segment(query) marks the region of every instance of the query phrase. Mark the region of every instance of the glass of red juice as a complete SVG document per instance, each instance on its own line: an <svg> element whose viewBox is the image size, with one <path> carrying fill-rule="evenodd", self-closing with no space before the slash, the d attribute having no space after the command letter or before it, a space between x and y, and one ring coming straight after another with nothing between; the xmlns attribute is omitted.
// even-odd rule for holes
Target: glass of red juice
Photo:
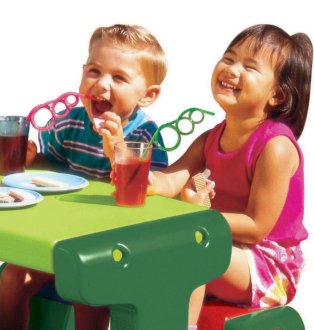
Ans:
<svg viewBox="0 0 314 330"><path fill-rule="evenodd" d="M124 141L115 144L114 148L115 168L116 180L115 184L116 188L116 204L120 206L135 207L142 206L145 204L149 170L151 161L152 147L149 143L143 142Z"/></svg>
<svg viewBox="0 0 314 330"><path fill-rule="evenodd" d="M0 175L6 175L14 173L23 172L25 165L27 148L29 129L29 123L24 116L0 116Z"/></svg>

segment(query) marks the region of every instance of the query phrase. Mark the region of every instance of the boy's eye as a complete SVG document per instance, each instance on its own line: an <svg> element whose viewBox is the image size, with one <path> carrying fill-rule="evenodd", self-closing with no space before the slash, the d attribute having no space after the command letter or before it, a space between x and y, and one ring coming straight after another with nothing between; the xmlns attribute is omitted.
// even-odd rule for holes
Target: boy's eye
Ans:
<svg viewBox="0 0 314 330"><path fill-rule="evenodd" d="M94 74L98 74L101 72L96 68L89 68L87 72L90 73Z"/></svg>
<svg viewBox="0 0 314 330"><path fill-rule="evenodd" d="M117 74L118 75L114 75L114 80L115 80L119 82L126 82L127 80L124 76Z"/></svg>
<svg viewBox="0 0 314 330"><path fill-rule="evenodd" d="M96 76L102 73L100 71L96 66L89 65L85 65L83 68L85 74L92 76Z"/></svg>

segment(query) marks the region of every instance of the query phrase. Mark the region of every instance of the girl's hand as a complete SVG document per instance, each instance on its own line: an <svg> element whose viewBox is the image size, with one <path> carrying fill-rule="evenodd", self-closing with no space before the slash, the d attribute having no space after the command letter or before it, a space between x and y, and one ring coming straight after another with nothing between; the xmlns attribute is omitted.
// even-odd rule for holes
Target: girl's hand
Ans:
<svg viewBox="0 0 314 330"><path fill-rule="evenodd" d="M124 140L122 123L121 122L121 118L113 112L105 112L102 116L102 121L99 121L97 131L103 138L103 147L104 153L110 160L112 164L114 160L114 143L120 142Z"/></svg>
<svg viewBox="0 0 314 330"><path fill-rule="evenodd" d="M27 144L26 161L26 165L27 167L31 165L33 162L37 154L37 147L34 141L29 140Z"/></svg>
<svg viewBox="0 0 314 330"><path fill-rule="evenodd" d="M205 184L203 188L197 191L196 191L193 179L190 179L181 192L181 198L182 200L193 204L198 204L196 205L211 207L208 203L208 196L210 201L211 200L215 197L215 189L214 191L215 183L209 179L205 179Z"/></svg>

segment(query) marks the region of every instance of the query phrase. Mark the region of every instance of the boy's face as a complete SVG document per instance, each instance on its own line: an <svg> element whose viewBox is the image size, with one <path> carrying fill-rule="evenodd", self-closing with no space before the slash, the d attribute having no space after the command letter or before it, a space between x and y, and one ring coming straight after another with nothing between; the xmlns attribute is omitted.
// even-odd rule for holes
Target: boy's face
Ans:
<svg viewBox="0 0 314 330"><path fill-rule="evenodd" d="M101 118L103 113L107 111L111 111L121 117L122 125L125 125L134 111L146 94L147 90L147 85L140 59L135 52L127 49L117 48L105 43L104 41L98 40L92 46L87 62L83 68L83 73L80 86L80 92L92 97L92 99L83 98L82 101L85 108L91 121L95 118Z"/></svg>

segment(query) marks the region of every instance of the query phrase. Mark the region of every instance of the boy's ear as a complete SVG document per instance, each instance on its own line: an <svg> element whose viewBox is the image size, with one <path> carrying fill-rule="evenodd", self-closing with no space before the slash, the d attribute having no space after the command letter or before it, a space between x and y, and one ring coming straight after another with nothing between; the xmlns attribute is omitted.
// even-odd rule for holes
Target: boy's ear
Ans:
<svg viewBox="0 0 314 330"><path fill-rule="evenodd" d="M272 97L269 101L270 106L274 107L275 106L279 105L285 102L286 98L286 94L285 93L281 87L277 87L275 91L274 90L274 95Z"/></svg>
<svg viewBox="0 0 314 330"><path fill-rule="evenodd" d="M144 96L139 99L138 104L140 107L144 107L148 106L154 102L158 97L160 93L161 89L162 88L158 85L152 85L148 87Z"/></svg>

